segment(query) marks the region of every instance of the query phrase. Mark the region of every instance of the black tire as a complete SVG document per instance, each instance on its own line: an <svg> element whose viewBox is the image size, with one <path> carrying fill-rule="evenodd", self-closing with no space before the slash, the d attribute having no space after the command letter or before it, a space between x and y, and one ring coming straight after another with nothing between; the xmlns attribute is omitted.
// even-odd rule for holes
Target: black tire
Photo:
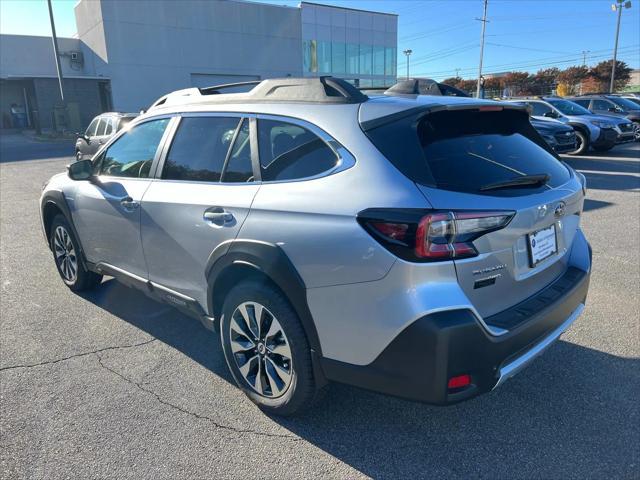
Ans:
<svg viewBox="0 0 640 480"><path fill-rule="evenodd" d="M615 145L612 145L608 146L594 146L593 148L595 151L602 152L608 151L612 149Z"/></svg>
<svg viewBox="0 0 640 480"><path fill-rule="evenodd" d="M282 292L272 284L253 280L240 283L233 288L226 297L223 305L220 327L221 341L226 362L238 387L261 409L267 413L282 416L289 416L300 412L312 404L318 392L314 378L309 344L298 316ZM238 316L237 308L247 302L255 302L266 308L267 314L276 319L283 331L291 353L290 369L291 379L285 392L276 397L260 394L241 373L236 356L242 360L246 358L244 353L233 353L231 342L232 331L231 324L234 313ZM268 353L258 356L257 349L250 350L257 365ZM261 373L255 373L255 385L257 385L257 376ZM264 373L263 379L272 382ZM266 357L263 364L267 364ZM251 360L244 363L250 364ZM263 345L267 345L266 339Z"/></svg>
<svg viewBox="0 0 640 480"><path fill-rule="evenodd" d="M582 155L587 153L589 149L589 142L588 137L585 133L581 131L576 129L575 131L576 135L577 149L567 153L573 155Z"/></svg>
<svg viewBox="0 0 640 480"><path fill-rule="evenodd" d="M103 276L96 273L85 269L80 257L80 252L79 245L67 220L63 215L59 214L52 221L50 236L50 245L56 267L61 278L66 285L73 291L78 291L87 290L93 288L101 283ZM60 249L60 245L66 248L66 253L59 256ZM65 258L69 259L65 264Z"/></svg>

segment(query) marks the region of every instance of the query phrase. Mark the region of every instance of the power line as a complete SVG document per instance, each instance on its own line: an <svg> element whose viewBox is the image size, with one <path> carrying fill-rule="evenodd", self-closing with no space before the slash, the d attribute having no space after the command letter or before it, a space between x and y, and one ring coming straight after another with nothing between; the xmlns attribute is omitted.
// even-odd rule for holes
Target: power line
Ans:
<svg viewBox="0 0 640 480"><path fill-rule="evenodd" d="M487 68L492 70L486 74L502 73L502 72L506 71L531 67L542 66L560 65L565 64L574 63L578 64L581 59L581 53L572 58L556 61L549 61L534 63L530 63L493 65ZM434 77L441 77L441 78L450 74L450 70L442 70L444 71L428 72L428 75ZM625 51L620 55L637 55L640 51L636 46L634 49ZM604 59L610 57L610 53L594 55L589 56L592 59ZM471 73L476 67L468 67L470 68L460 69L461 72L466 72ZM499 70L493 70L493 69L501 68Z"/></svg>

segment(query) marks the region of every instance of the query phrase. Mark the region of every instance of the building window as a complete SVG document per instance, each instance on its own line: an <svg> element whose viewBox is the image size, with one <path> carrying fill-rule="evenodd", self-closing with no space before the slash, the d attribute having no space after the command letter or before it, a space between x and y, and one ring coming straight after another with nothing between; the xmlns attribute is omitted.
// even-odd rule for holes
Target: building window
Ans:
<svg viewBox="0 0 640 480"><path fill-rule="evenodd" d="M373 46L373 75L384 75L385 65L385 48L382 46Z"/></svg>
<svg viewBox="0 0 640 480"><path fill-rule="evenodd" d="M359 45L355 44L346 44L346 54L347 74L359 74Z"/></svg>
<svg viewBox="0 0 640 480"><path fill-rule="evenodd" d="M318 72L317 44L316 40L308 40L303 42L303 65L304 71L312 73Z"/></svg>
<svg viewBox="0 0 640 480"><path fill-rule="evenodd" d="M334 74L344 74L346 71L346 45L342 43L333 42L331 51L332 59L331 72Z"/></svg>
<svg viewBox="0 0 640 480"><path fill-rule="evenodd" d="M365 75L372 75L372 45L360 45L359 66L360 70L359 73Z"/></svg>
<svg viewBox="0 0 640 480"><path fill-rule="evenodd" d="M396 60L396 48L392 47L387 47L385 53L385 75L392 76L396 76L397 61Z"/></svg>
<svg viewBox="0 0 640 480"><path fill-rule="evenodd" d="M317 70L321 73L331 73L331 64L332 60L331 55L331 42L319 41L317 43Z"/></svg>

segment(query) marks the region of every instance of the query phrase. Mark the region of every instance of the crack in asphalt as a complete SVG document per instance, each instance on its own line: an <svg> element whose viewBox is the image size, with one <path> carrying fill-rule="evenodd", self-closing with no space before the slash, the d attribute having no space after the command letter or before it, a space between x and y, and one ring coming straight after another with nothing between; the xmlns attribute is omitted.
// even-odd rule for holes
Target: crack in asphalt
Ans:
<svg viewBox="0 0 640 480"><path fill-rule="evenodd" d="M238 428L222 424L211 417L187 410L180 406L172 403L164 399L158 394L152 390L146 387L142 384L131 379L103 363L103 360L97 351L96 356L100 366L126 382L134 386L138 389L153 396L161 404L200 420L205 420L212 424L216 428L242 434L249 434L266 437L286 439L292 441L299 441L303 439L291 435L279 434L275 434L248 429Z"/></svg>
<svg viewBox="0 0 640 480"><path fill-rule="evenodd" d="M9 370L25 368L31 368L63 362L72 359L97 354L106 351L133 348L143 346L152 343L158 339L154 338L143 342L134 344L115 346L111 346L87 352L80 353L57 359L31 364L16 365L3 367L0 368L0 372Z"/></svg>

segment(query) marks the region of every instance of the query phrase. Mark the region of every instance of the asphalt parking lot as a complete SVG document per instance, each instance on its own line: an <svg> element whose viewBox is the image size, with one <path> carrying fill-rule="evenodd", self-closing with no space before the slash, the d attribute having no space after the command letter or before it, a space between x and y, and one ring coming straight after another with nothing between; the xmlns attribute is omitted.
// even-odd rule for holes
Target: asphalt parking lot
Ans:
<svg viewBox="0 0 640 480"><path fill-rule="evenodd" d="M424 405L332 384L323 403L303 416L287 420L265 416L232 385L217 339L197 322L110 280L93 292L76 296L61 283L39 228L38 199L43 181L72 161L70 144L29 142L18 136L0 136L1 290L0 323L0 449L2 478L423 478L639 478L640 462L640 144L627 144L604 154L565 158L588 178L589 191L582 224L593 247L594 265L588 304L583 316L543 357L495 392L446 409Z"/></svg>

